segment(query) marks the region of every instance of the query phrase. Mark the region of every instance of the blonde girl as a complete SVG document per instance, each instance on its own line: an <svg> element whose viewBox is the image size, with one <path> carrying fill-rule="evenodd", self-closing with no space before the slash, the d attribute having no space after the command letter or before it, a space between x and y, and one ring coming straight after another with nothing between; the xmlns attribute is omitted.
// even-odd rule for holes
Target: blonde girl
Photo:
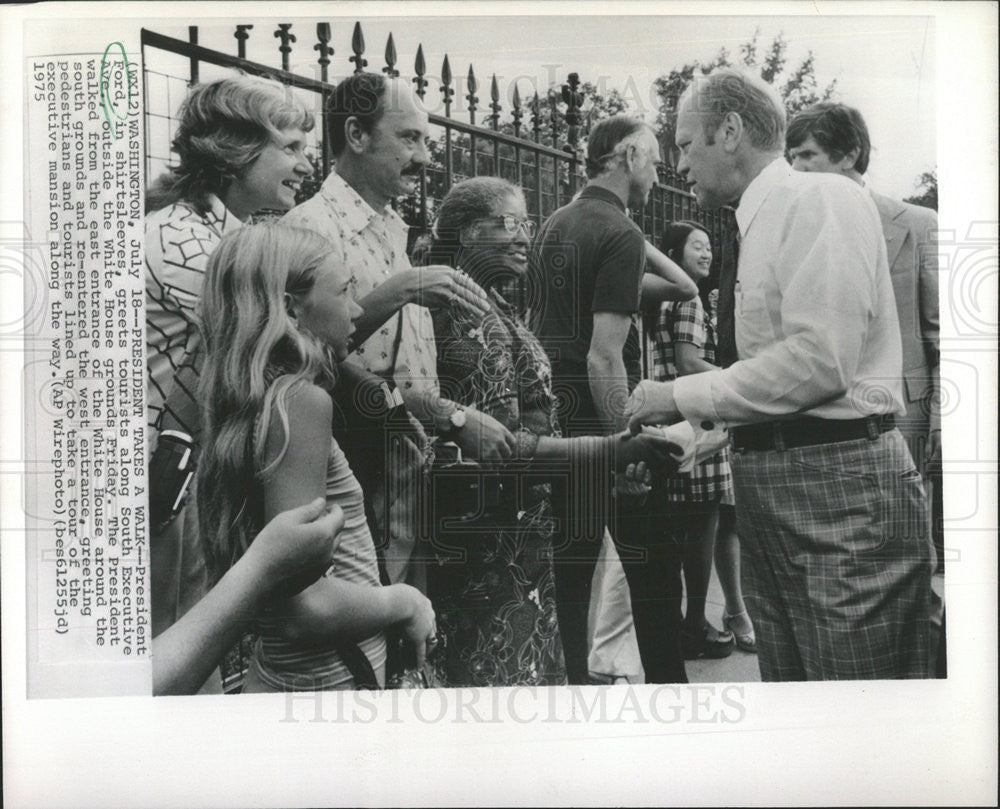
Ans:
<svg viewBox="0 0 1000 809"><path fill-rule="evenodd" d="M263 525L276 514L322 496L345 511L345 525L328 571L314 570L270 606L258 623L260 633L244 692L356 688L347 658L361 650L381 685L384 681L385 647L384 630L396 626L414 646L420 663L435 635L434 616L429 600L409 585L380 586L374 545L365 518L362 490L331 433L335 363L346 358L354 320L363 312L348 293L349 273L324 239L309 231L278 224L250 226L223 238L210 260L200 310L206 353L199 392L204 406L204 438L198 478L198 513L213 570L220 576L241 557Z"/></svg>

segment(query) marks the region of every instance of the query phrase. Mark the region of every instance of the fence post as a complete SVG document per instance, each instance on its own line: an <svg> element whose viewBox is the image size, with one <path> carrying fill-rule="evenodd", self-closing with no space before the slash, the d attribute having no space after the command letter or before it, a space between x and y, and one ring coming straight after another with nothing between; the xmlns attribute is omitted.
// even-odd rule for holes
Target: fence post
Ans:
<svg viewBox="0 0 1000 809"><path fill-rule="evenodd" d="M443 60L441 76L441 86L440 91L443 96L443 101L445 109L445 117L450 117L452 99L455 92L451 86L452 82L452 74L447 53Z"/></svg>
<svg viewBox="0 0 1000 809"><path fill-rule="evenodd" d="M476 105L479 99L475 92L478 88L478 83L475 77L472 64L470 64L467 76L467 86L469 91L466 97L469 103L468 109L470 118L470 124L475 125L475 119ZM471 176L475 177L478 176L478 140L474 130L470 134L470 162Z"/></svg>
<svg viewBox="0 0 1000 809"><path fill-rule="evenodd" d="M442 93L445 110L445 117L450 118L452 98L455 91L451 86L452 80L452 74L448 57L446 53L442 65L440 93ZM450 189L453 173L453 151L450 126L446 126L445 131L446 140L445 147L445 187Z"/></svg>
<svg viewBox="0 0 1000 809"><path fill-rule="evenodd" d="M395 78L400 75L399 71L394 67L397 61L397 55L392 33L390 32L386 45L385 54L386 67L383 68L383 72L390 78Z"/></svg>
<svg viewBox="0 0 1000 809"><path fill-rule="evenodd" d="M558 136L559 114L557 104L557 98L553 92L549 92L548 97L550 112L550 122L552 142L552 148L558 148Z"/></svg>
<svg viewBox="0 0 1000 809"><path fill-rule="evenodd" d="M490 116L491 127L493 131L499 131L499 120L501 108L499 101L499 91L495 72L492 77L490 93L491 97L490 108L492 112ZM499 140L493 138L493 172L495 176L500 176L500 145Z"/></svg>
<svg viewBox="0 0 1000 809"><path fill-rule="evenodd" d="M329 44L331 37L330 23L317 23L317 37L318 41L314 46L314 50L319 52L318 60L320 67L321 81L326 85L329 80L328 72L330 61L329 57L334 54L334 50ZM329 91L325 85L321 97L322 102L320 118L322 137L320 160L322 172L324 178L330 174L331 160L329 134L326 128L326 113Z"/></svg>
<svg viewBox="0 0 1000 809"><path fill-rule="evenodd" d="M199 80L199 63L197 58L193 56L190 59L190 80L189 84L192 86L198 84ZM189 42L194 45L198 45L198 26L188 26Z"/></svg>
<svg viewBox="0 0 1000 809"><path fill-rule="evenodd" d="M253 28L253 24L240 24L236 26L236 31L233 37L237 39L238 58L242 59L246 59L246 42L249 37L248 31Z"/></svg>
<svg viewBox="0 0 1000 809"><path fill-rule="evenodd" d="M495 72L492 76L490 93L491 99L490 108L492 112L490 116L491 127L494 131L498 131L501 106L499 103L499 90Z"/></svg>
<svg viewBox="0 0 1000 809"><path fill-rule="evenodd" d="M567 124L567 141L566 150L572 157L569 167L569 187L571 198L576 192L578 179L577 174L579 143L579 133L582 116L581 108L583 101L583 94L578 91L580 82L578 73L573 72L568 75L568 83L562 86L562 97L567 106L565 117Z"/></svg>
<svg viewBox="0 0 1000 809"><path fill-rule="evenodd" d="M539 96L536 90L531 103L532 125L534 140L536 143L540 142L541 136L541 109Z"/></svg>
<svg viewBox="0 0 1000 809"><path fill-rule="evenodd" d="M425 60L422 48L422 44L419 44L415 60L415 77L411 80L416 86L416 94L423 103L425 94L428 83L424 77L426 72L426 67Z"/></svg>
<svg viewBox="0 0 1000 809"><path fill-rule="evenodd" d="M475 125L475 119L476 105L479 99L475 94L478 88L478 84L474 74L473 66L470 63L467 78L467 84L469 92L466 96L469 103L468 109L470 116L470 124Z"/></svg>
<svg viewBox="0 0 1000 809"><path fill-rule="evenodd" d="M318 62L320 66L321 81L328 83L328 69L330 62L330 56L334 55L334 50L329 44L331 37L330 23L317 23L317 36L318 42L313 46L315 50L319 52Z"/></svg>
<svg viewBox="0 0 1000 809"><path fill-rule="evenodd" d="M274 38L279 38L281 43L279 49L282 55L282 69L287 72L290 68L290 59L291 47L290 43L297 42L296 36L289 31L293 24L284 23L286 24L278 24L278 29L274 33Z"/></svg>
<svg viewBox="0 0 1000 809"><path fill-rule="evenodd" d="M353 32L352 39L352 50L354 54L349 60L355 63L354 73L358 74L363 72L368 63L366 59L362 58L365 48L365 44L360 22L356 22Z"/></svg>
<svg viewBox="0 0 1000 809"><path fill-rule="evenodd" d="M567 106L565 117L568 126L567 139L568 145L575 153L578 143L581 114L580 110L583 99L583 94L578 92L579 83L579 76L576 72L568 74L568 84L564 84L562 88L562 97Z"/></svg>

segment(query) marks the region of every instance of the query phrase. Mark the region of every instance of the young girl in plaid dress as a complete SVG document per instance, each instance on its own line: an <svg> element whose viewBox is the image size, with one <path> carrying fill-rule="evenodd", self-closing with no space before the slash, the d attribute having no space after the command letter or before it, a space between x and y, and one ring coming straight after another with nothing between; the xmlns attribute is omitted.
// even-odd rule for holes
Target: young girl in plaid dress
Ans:
<svg viewBox="0 0 1000 809"><path fill-rule="evenodd" d="M689 659L701 657L723 657L731 653L734 644L747 651L755 651L753 628L745 609L739 579L739 548L734 529L733 492L728 448L695 466L690 475L679 474L666 479L666 491L676 516L671 522L676 538L684 543L683 567L687 598L684 631L685 656ZM689 301L663 303L653 333L653 380L670 382L679 376L713 369L716 361L715 311L716 285L710 277L712 251L709 236L696 222L681 221L667 225L662 236L660 249L699 282L699 296ZM704 613L713 555L726 600L722 632L711 626Z"/></svg>

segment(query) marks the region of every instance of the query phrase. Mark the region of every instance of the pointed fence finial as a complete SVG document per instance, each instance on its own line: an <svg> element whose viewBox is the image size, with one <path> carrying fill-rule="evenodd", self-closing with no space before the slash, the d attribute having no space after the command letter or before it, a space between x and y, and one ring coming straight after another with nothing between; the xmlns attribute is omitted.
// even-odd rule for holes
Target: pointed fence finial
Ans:
<svg viewBox="0 0 1000 809"><path fill-rule="evenodd" d="M540 142L541 138L541 130L542 126L541 119L541 104L538 92L536 90L530 105L532 117L532 125L533 137L535 142Z"/></svg>
<svg viewBox="0 0 1000 809"><path fill-rule="evenodd" d="M469 103L470 123L475 125L475 117L476 105L479 99L475 94L478 87L478 84L474 74L473 66L470 64L467 76L467 84L469 92L466 96Z"/></svg>
<svg viewBox="0 0 1000 809"><path fill-rule="evenodd" d="M390 78L394 78L400 76L399 72L395 67L397 60L397 54L392 33L390 32L386 45L385 54L386 67L383 68L383 72Z"/></svg>
<svg viewBox="0 0 1000 809"><path fill-rule="evenodd" d="M443 60L441 76L441 86L440 90L443 96L443 101L445 108L445 116L450 118L450 113L452 101L455 91L451 86L453 78L448 57L446 53Z"/></svg>
<svg viewBox="0 0 1000 809"><path fill-rule="evenodd" d="M365 44L360 22L356 22L353 32L352 39L352 50L354 54L349 60L355 63L354 73L358 74L363 72L368 63L363 57L365 49Z"/></svg>
<svg viewBox="0 0 1000 809"><path fill-rule="evenodd" d="M492 111L490 117L491 127L494 131L498 131L501 106L499 102L500 95L495 72L492 77L490 93L491 97L490 107Z"/></svg>
<svg viewBox="0 0 1000 809"><path fill-rule="evenodd" d="M415 77L411 80L416 86L415 92L423 103L428 82L425 78L426 70L426 64L422 48L422 44L419 44L415 60Z"/></svg>

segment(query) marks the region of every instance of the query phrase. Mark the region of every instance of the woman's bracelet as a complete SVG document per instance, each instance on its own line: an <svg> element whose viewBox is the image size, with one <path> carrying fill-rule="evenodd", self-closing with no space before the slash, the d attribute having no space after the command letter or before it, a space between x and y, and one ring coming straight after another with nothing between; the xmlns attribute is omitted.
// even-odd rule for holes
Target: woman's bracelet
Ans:
<svg viewBox="0 0 1000 809"><path fill-rule="evenodd" d="M528 460L534 457L539 441L539 436L525 429L521 429L515 434L517 445L516 460Z"/></svg>

